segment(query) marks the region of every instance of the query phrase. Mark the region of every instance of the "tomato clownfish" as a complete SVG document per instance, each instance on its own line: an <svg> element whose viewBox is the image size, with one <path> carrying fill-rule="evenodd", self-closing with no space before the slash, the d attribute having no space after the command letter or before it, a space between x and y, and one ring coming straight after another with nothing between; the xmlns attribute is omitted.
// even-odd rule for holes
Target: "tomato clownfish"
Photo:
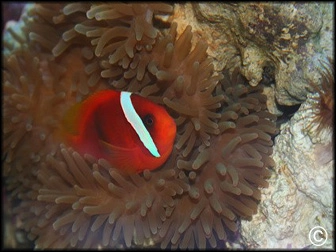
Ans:
<svg viewBox="0 0 336 252"><path fill-rule="evenodd" d="M162 106L156 104L141 96L128 92L109 90L104 90L94 94L82 102L75 105L67 112L63 122L65 127L66 137L70 145L77 151L82 154L88 153L97 158L104 158L110 162L116 168L130 172L140 172L146 169L152 170L158 168L166 161L172 150L174 141L176 134L176 125L173 119Z"/></svg>

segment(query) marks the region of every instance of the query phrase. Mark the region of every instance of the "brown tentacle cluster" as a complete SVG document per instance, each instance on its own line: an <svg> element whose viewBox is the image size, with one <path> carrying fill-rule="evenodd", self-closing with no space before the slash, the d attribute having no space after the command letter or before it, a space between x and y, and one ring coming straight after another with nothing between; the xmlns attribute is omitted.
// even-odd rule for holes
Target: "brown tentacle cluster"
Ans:
<svg viewBox="0 0 336 252"><path fill-rule="evenodd" d="M4 77L4 95L3 99L4 103L3 110L4 121L3 130L4 135L3 146L5 151L4 168L4 174L9 177L8 183L9 189L15 188L13 194L25 192L33 180L37 170L37 166L43 157L49 153L55 152L55 146L51 143L55 140L51 134L59 127L58 121L54 119L59 117L61 103L64 99L66 94L60 90L55 90L57 89L48 78L51 73L46 62L49 59L42 59L24 50L4 58L5 70L3 71ZM20 193L19 197L23 197ZM59 76L59 73L54 76Z"/></svg>
<svg viewBox="0 0 336 252"><path fill-rule="evenodd" d="M4 121L4 149L6 153L6 171L7 189L19 192L23 200L15 210L29 236L39 248L122 248L136 246L159 246L163 248L199 248L214 247L226 241L228 232L237 231L236 220L239 216L248 218L255 213L260 195L259 187L267 186L266 178L270 175L269 166L273 166L271 136L277 133L274 123L275 117L267 112L265 96L261 94L262 87L250 87L236 69L232 74L216 74L213 68L212 59L207 56L205 43L199 41L192 47L193 34L189 25L179 36L176 31L177 23L172 23L169 31L165 35L153 26L153 15L160 12L172 13L171 5L157 3L141 4L91 4L73 3L64 5L38 4L27 12L26 16L21 50L5 46L12 53L5 56ZM58 129L65 111L77 101L81 101L97 90L107 88L132 91L163 105L176 120L178 132L173 153L163 166L152 172L146 171L140 174L130 175L111 167L104 159L97 160L87 154L82 156L64 144L58 134Z"/></svg>
<svg viewBox="0 0 336 252"><path fill-rule="evenodd" d="M88 85L93 86L98 82L101 77L119 81L123 77L127 79L134 73L134 69L139 67L135 64L138 59L137 54L142 51L150 50L156 40L159 33L158 29L154 27L152 23L153 15L159 13L171 13L173 9L171 5L160 3L138 4L111 3L109 4L95 4L88 6L76 3L66 5L62 10L65 20L72 19L74 15L80 17L85 16L79 22L73 23L73 26L63 34L62 38L53 50L54 56L60 56L69 46L73 45L72 40L79 39L86 41L88 45L85 49L85 56L89 61L85 69L86 73L90 76Z"/></svg>
<svg viewBox="0 0 336 252"><path fill-rule="evenodd" d="M171 169L166 169L160 173L145 171L143 175L135 174L130 175L124 174L109 165L107 161L101 159L97 160L89 156L83 157L62 144L55 155L48 155L38 171L37 178L43 186L39 190L37 200L23 206L29 209L30 217L38 221L37 225L30 222L31 236L36 237L36 246L40 248L50 247L48 248L80 247L84 248L97 247L114 247L122 245L129 247L133 244L142 245L158 232L163 223L171 214L175 205L174 198L189 189L189 185L182 181L175 179L175 171ZM23 216L27 213L20 211Z"/></svg>
<svg viewBox="0 0 336 252"><path fill-rule="evenodd" d="M160 246L164 248L170 242L172 247L186 248L195 246L204 248L208 245L215 248L218 242L226 239L227 235L225 230L238 231L235 222L237 216L250 217L257 212L257 204L260 199L260 192L259 187L268 187L266 180L271 174L267 167L274 166L274 161L268 156L272 154L272 143L271 136L277 133L275 122L276 117L268 112L266 108L266 97L261 94L262 88L249 86L247 81L242 77L236 69L233 73L232 79L226 70L221 86L215 91L225 96L225 100L221 110L221 118L218 123L220 131L219 136L211 139L210 146L203 149L195 158L188 161L178 160L177 165L181 171L179 174L180 178L189 181L190 187L188 194L176 205L175 210L181 215L174 215L166 222L158 235L164 239Z"/></svg>
<svg viewBox="0 0 336 252"><path fill-rule="evenodd" d="M7 181L9 188L15 188L13 194L20 193L19 197L24 197L21 192L25 192L33 180L39 165L46 155L56 152L56 145L61 139L60 132L62 119L66 110L77 101L82 99L83 89L88 93L87 84L87 77L84 71L84 66L81 56L80 50L76 49L69 52L68 57L56 62L53 56L42 53L36 54L29 50L23 48L15 51L15 53L4 56L4 98L3 114L5 119L3 128L4 138L3 144L4 150L4 174L9 177ZM106 88L102 82L96 87L99 89Z"/></svg>

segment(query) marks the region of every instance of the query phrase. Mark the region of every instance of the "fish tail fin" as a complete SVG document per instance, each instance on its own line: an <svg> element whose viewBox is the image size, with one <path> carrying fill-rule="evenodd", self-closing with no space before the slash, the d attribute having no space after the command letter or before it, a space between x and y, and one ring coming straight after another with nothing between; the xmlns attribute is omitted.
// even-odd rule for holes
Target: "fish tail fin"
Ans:
<svg viewBox="0 0 336 252"><path fill-rule="evenodd" d="M80 112L79 114L81 107L82 103L77 103L73 105L65 114L62 121L62 124L64 131L71 135L77 135L78 133L78 123Z"/></svg>

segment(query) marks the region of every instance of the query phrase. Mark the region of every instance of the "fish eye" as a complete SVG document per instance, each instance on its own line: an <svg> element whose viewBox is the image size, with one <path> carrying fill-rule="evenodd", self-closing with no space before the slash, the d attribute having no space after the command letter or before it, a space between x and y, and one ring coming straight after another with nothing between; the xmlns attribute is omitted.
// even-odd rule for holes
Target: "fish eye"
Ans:
<svg viewBox="0 0 336 252"><path fill-rule="evenodd" d="M143 119L144 125L145 123L146 128L150 128L153 124L154 123L154 119L152 114L147 114Z"/></svg>

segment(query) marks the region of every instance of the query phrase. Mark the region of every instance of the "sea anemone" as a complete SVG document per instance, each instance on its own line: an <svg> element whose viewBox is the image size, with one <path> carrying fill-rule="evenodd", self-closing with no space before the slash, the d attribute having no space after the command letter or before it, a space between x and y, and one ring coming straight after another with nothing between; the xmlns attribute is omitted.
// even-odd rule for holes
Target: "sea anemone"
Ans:
<svg viewBox="0 0 336 252"><path fill-rule="evenodd" d="M172 13L172 6L165 4L73 4L37 4L27 10L21 21L26 24L22 27L23 36L16 36L12 30L12 36L22 47L12 47L10 43L5 44L5 49L11 52L4 55L4 133L5 173L7 188L13 199L22 199L14 211L28 235L37 248L126 248L140 246L159 246L163 248L201 248L222 246L228 238L228 232L237 232L237 217L249 218L255 213L260 196L260 187L268 186L266 179L270 176L269 167L274 165L272 158L272 136L278 132L273 121L277 118L266 110L266 97L262 93L262 86L250 87L237 68L216 73L206 52L207 46L204 42L198 42L192 47L193 34L189 25L178 36L176 23L172 23L168 32L164 33L153 26L153 15L158 12ZM88 154L82 155L65 144L58 130L66 110L75 103L84 99L92 93L102 89L113 89L133 91L165 106L176 122L178 131L173 152L165 164L153 171L146 170L139 174L127 174L113 167L104 159L97 159ZM127 37L120 36L126 31Z"/></svg>
<svg viewBox="0 0 336 252"><path fill-rule="evenodd" d="M303 133L307 135L315 145L313 152L317 165L323 165L329 162L333 159L334 138L333 134L334 112L334 70L333 68L334 64L333 60L329 58L321 71L320 86L316 83L310 83L313 93L308 93L306 102L300 107L301 119L304 123L303 129Z"/></svg>
<svg viewBox="0 0 336 252"><path fill-rule="evenodd" d="M266 180L272 173L266 168L274 166L274 162L269 156L272 152L272 144L271 135L276 134L277 130L274 123L275 116L266 111L266 97L261 94L262 87L253 88L247 85L247 80L240 75L238 69L234 69L231 77L227 69L224 73L224 80L217 86L216 93L224 95L225 99L220 110L221 117L218 123L220 135L212 138L209 147L202 146L193 152L193 157L188 161L178 160L177 165L180 170L179 177L191 184L188 193L174 209L180 214L171 216L169 220L165 222L158 235L164 239L160 247L164 248L171 242L172 247L187 248L193 247L204 248L208 246L215 247L222 241L226 241L228 230L235 232L237 228L236 221L238 216L249 218L257 211L257 201L261 199L259 187L268 187Z"/></svg>
<svg viewBox="0 0 336 252"><path fill-rule="evenodd" d="M48 155L38 171L37 179L43 185L39 187L37 201L24 201L18 213L25 221L24 228L30 231L30 238L36 239L35 243L38 248L53 248L76 247L80 248L101 247L112 247L138 245L144 245L158 230L171 213L175 204L174 196L181 194L189 189L189 185L175 178L175 172L171 169L166 169L158 174L146 171L141 175L137 174L127 175L112 167L104 159L97 160L87 156L83 157L61 144L56 155Z"/></svg>
<svg viewBox="0 0 336 252"><path fill-rule="evenodd" d="M65 96L64 92L55 92L53 85L44 85L49 80L43 80L43 74L46 78L50 73L48 64L42 59L37 56L33 56L29 51L21 50L8 57L4 57L4 93L3 102L4 100L3 114L6 119L3 126L4 139L3 142L3 147L5 151L4 168L4 174L9 177L6 181L9 185L8 189L15 189L13 193L25 191L29 185L36 172L36 166L46 154L51 153L55 151L51 134L59 125L54 119L59 113L58 109L62 106L61 102ZM34 143L33 145L24 143ZM59 77L59 74L54 75Z"/></svg>
<svg viewBox="0 0 336 252"><path fill-rule="evenodd" d="M315 95L311 96L313 105L312 109L313 115L313 119L305 128L306 131L318 137L324 129L331 130L333 126L334 114L334 65L333 61L329 57L329 61L321 72L321 80L320 85L314 84L316 83L311 83L311 86Z"/></svg>

